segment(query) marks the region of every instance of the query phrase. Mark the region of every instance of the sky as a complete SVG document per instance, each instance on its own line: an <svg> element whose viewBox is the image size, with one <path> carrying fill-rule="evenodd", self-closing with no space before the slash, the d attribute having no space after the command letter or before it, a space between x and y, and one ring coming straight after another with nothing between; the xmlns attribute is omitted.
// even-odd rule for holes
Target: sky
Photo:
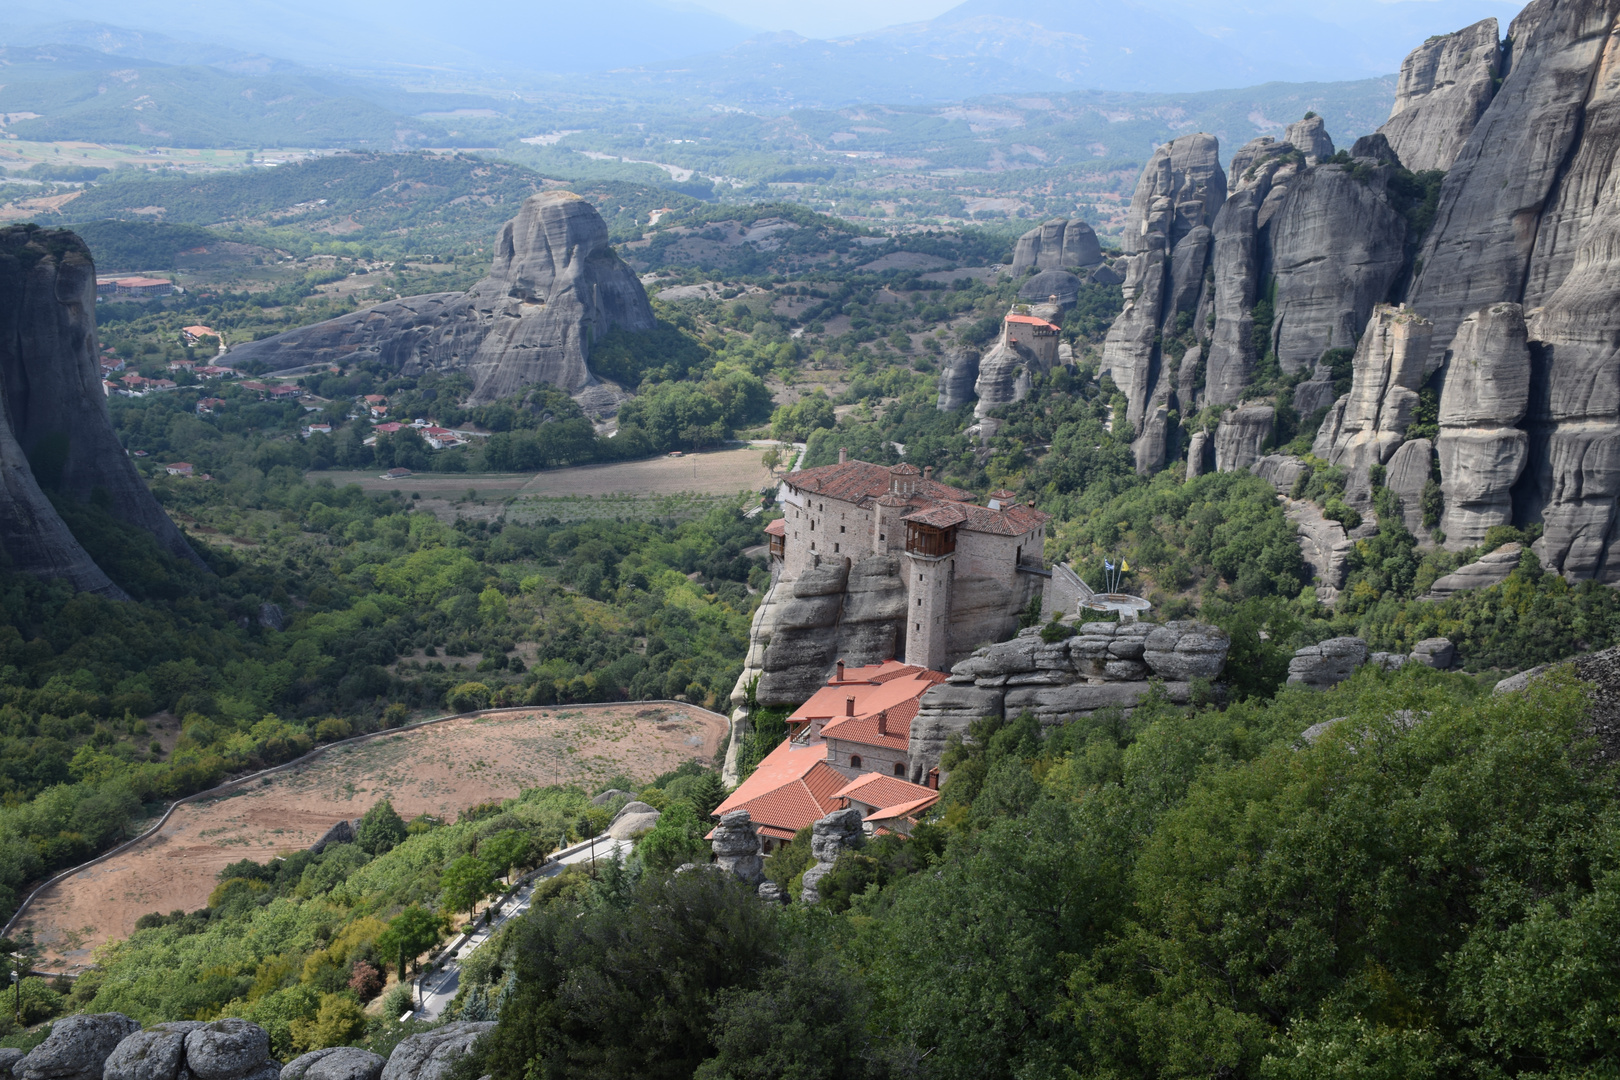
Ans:
<svg viewBox="0 0 1620 1080"><path fill-rule="evenodd" d="M887 26L930 19L956 6L962 0L688 0L693 3L749 27L773 31L790 30L810 38L859 34ZM1392 2L1407 6L1440 0L1323 0L1312 5L1330 18L1374 13ZM1251 8L1273 6L1277 0L1196 0L1185 7L1207 9L1211 19L1217 22L1235 6ZM1511 3L1506 0L1478 0L1479 15L1511 16L1523 3Z"/></svg>

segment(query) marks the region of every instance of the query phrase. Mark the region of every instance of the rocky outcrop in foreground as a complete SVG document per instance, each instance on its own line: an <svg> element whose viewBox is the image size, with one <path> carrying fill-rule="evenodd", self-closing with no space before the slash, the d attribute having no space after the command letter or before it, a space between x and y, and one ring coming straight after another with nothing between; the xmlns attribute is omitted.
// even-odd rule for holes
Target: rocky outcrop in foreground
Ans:
<svg viewBox="0 0 1620 1080"><path fill-rule="evenodd" d="M974 720L1031 712L1045 727L1059 724L1109 708L1131 709L1150 692L1150 678L1175 702L1191 700L1191 680L1215 680L1222 673L1231 639L1217 627L1185 620L1164 624L1095 622L1080 626L1077 636L1050 644L1041 640L1039 627L1022 630L1014 640L980 649L953 667L949 680L926 691L911 726L907 765L912 779L919 782L936 766L951 734L963 734Z"/></svg>
<svg viewBox="0 0 1620 1080"><path fill-rule="evenodd" d="M1610 760L1620 760L1620 647L1565 660L1578 678L1594 684L1588 718L1587 734L1598 741L1598 756ZM1554 664L1535 667L1500 681L1493 690L1497 694L1520 692L1539 676L1562 665Z"/></svg>
<svg viewBox="0 0 1620 1080"><path fill-rule="evenodd" d="M81 547L48 499L46 491L77 501L99 500L118 519L149 533L170 554L203 564L148 490L113 431L100 378L95 320L95 268L89 251L76 233L27 226L0 228L0 414L0 546L18 571L69 582L76 589L120 598L124 595Z"/></svg>
<svg viewBox="0 0 1620 1080"><path fill-rule="evenodd" d="M711 834L711 844L717 865L751 885L758 886L764 878L762 845L757 828L747 810L735 810L723 815Z"/></svg>
<svg viewBox="0 0 1620 1080"><path fill-rule="evenodd" d="M554 385L573 396L588 411L602 416L615 410L627 392L593 374L588 362L592 343L617 326L634 332L653 329L654 317L639 279L611 248L605 222L590 203L573 193L554 191L532 195L499 234L490 273L465 294L445 293L403 298L232 349L232 361L258 360L275 370L321 362L381 358L402 374L413 375L429 369L465 371L473 378L472 404L488 403L539 382Z"/></svg>
<svg viewBox="0 0 1620 1080"><path fill-rule="evenodd" d="M1518 566L1522 557L1522 545L1516 542L1503 545L1492 552L1436 580L1422 599L1428 601L1444 601L1461 592L1490 587L1502 583Z"/></svg>

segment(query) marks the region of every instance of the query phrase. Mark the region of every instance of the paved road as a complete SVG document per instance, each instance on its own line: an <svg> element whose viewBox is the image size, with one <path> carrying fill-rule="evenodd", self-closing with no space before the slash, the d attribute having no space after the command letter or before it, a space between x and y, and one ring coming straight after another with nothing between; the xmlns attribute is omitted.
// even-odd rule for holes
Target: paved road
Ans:
<svg viewBox="0 0 1620 1080"><path fill-rule="evenodd" d="M560 873L567 866L590 863L593 855L597 861L621 857L628 852L630 845L603 834L595 839L594 846L585 845L546 865L501 908L489 925L483 926L471 937L461 943L447 960L444 969L420 979L420 1005L410 1016L422 1020L436 1020L456 995L459 988L460 962L468 957L507 921L522 915L529 907L536 882Z"/></svg>

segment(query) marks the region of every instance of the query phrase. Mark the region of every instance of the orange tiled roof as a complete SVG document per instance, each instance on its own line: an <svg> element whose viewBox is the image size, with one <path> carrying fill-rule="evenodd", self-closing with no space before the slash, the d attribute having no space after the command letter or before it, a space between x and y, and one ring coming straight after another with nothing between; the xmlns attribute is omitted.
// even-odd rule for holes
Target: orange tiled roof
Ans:
<svg viewBox="0 0 1620 1080"><path fill-rule="evenodd" d="M856 779L837 792L837 798L852 799L879 808L871 817L887 816L888 809L904 806L909 807L918 802L930 802L939 797L937 791L894 777L879 773L868 773Z"/></svg>
<svg viewBox="0 0 1620 1080"><path fill-rule="evenodd" d="M821 736L873 746L903 748L908 744L910 724L918 710L920 698L928 689L947 678L948 674L891 660L881 664L845 669L843 681L831 680L788 718L788 724L807 723L815 719L827 720ZM886 717L882 724L885 734L879 734L880 715Z"/></svg>
<svg viewBox="0 0 1620 1080"><path fill-rule="evenodd" d="M930 479L913 479L918 472L914 466L903 465L891 467L852 460L847 462L808 469L789 475L785 482L790 487L818 495L854 503L877 498L889 492L891 477L897 474L907 477L907 482L913 484L916 495L926 499L953 501L972 501L977 497L971 492L951 487Z"/></svg>
<svg viewBox="0 0 1620 1080"><path fill-rule="evenodd" d="M1030 325L1040 328L1046 328L1055 333L1059 332L1060 328L1047 320L1033 316L1018 314L1010 314L1004 319L1008 323L1013 323L1023 325Z"/></svg>
<svg viewBox="0 0 1620 1080"><path fill-rule="evenodd" d="M1051 515L1022 504L1004 505L1002 509L996 510L976 505L955 503L914 512L903 517L903 521L943 528L958 525L971 531L1010 536L1017 536L1044 526Z"/></svg>
<svg viewBox="0 0 1620 1080"><path fill-rule="evenodd" d="M891 821L903 818L910 818L937 802L940 794L933 790L926 795L905 803L875 810L865 819L872 822Z"/></svg>
<svg viewBox="0 0 1620 1080"><path fill-rule="evenodd" d="M737 809L747 810L754 822L770 835L789 840L794 833L840 807L834 793L848 783L846 777L826 763L826 744L820 742L807 746L796 746L789 740L785 740L763 759L755 772L712 813L717 817Z"/></svg>
<svg viewBox="0 0 1620 1080"><path fill-rule="evenodd" d="M779 518L769 523L765 526L763 531L768 535L780 537L785 537L786 532L785 519Z"/></svg>

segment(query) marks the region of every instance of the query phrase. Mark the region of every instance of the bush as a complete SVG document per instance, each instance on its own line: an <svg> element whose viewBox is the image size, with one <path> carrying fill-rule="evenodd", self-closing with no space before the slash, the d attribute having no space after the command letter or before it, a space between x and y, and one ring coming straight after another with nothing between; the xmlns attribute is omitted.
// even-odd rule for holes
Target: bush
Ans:
<svg viewBox="0 0 1620 1080"><path fill-rule="evenodd" d="M473 712L488 708L491 700L491 690L485 683L469 681L461 684L451 690L446 699L448 707L455 713Z"/></svg>

